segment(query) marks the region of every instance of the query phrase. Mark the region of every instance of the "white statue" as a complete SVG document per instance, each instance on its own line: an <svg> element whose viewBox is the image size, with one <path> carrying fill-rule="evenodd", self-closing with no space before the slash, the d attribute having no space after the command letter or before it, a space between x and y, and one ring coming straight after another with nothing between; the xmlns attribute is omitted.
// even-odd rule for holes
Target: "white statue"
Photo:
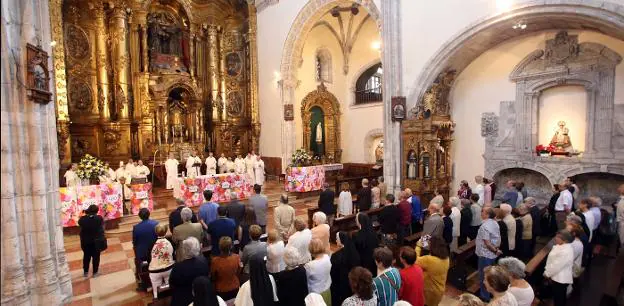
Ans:
<svg viewBox="0 0 624 306"><path fill-rule="evenodd" d="M323 141L322 124L323 123L319 122L316 127L316 141L317 143L321 143Z"/></svg>

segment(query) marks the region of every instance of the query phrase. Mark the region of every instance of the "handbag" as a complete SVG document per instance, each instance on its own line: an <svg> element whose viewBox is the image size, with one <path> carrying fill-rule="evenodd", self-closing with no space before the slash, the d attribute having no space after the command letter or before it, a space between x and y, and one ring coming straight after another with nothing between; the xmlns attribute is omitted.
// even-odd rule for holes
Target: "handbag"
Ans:
<svg viewBox="0 0 624 306"><path fill-rule="evenodd" d="M94 242L96 251L101 252L107 249L107 239L106 239L103 234L101 237L95 239Z"/></svg>

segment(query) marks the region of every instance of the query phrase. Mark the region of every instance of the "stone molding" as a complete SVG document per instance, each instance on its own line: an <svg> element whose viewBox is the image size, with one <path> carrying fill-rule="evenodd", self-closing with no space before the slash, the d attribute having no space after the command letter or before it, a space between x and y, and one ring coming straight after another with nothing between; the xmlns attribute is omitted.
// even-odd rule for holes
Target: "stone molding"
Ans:
<svg viewBox="0 0 624 306"><path fill-rule="evenodd" d="M365 156L365 162L370 163L374 163L376 162L373 157L371 160L371 152L374 141L376 138L383 137L383 129L373 129L369 131L368 131L364 139L364 146L363 148L366 155ZM384 149L384 156L385 154L385 147Z"/></svg>

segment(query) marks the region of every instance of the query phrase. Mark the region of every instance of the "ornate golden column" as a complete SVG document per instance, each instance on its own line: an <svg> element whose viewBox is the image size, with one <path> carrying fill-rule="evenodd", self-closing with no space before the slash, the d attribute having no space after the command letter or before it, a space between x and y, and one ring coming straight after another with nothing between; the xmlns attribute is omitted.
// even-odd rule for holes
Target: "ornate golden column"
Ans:
<svg viewBox="0 0 624 306"><path fill-rule="evenodd" d="M56 43L52 53L54 69L55 99L56 106L57 132L58 148L60 163L62 168L71 164L71 140L69 131L70 119L68 110L66 70L65 59L65 55L62 6L63 0L50 0L49 7L50 25L52 40Z"/></svg>
<svg viewBox="0 0 624 306"><path fill-rule="evenodd" d="M249 25L249 29L247 35L249 51L250 69L250 76L249 78L250 82L249 86L251 109L252 135L252 149L259 153L260 130L258 96L258 75L257 71L258 67L257 48L257 13L255 5L248 3L249 17L248 21Z"/></svg>
<svg viewBox="0 0 624 306"><path fill-rule="evenodd" d="M94 2L93 11L95 18L95 39L97 70L97 95L99 112L100 122L109 122L111 119L111 112L110 105L111 99L110 92L110 85L108 71L109 60L108 51L109 47L107 43L107 29L105 21L105 14L102 2Z"/></svg>
<svg viewBox="0 0 624 306"><path fill-rule="evenodd" d="M189 44L190 58L189 62L190 68L189 66L190 74L191 78L194 79L195 77L195 59L196 51L195 53L196 41L196 33L198 28L197 24L193 23L190 26L189 40Z"/></svg>
<svg viewBox="0 0 624 306"><path fill-rule="evenodd" d="M218 101L220 82L221 78L220 73L220 62L219 35L219 27L215 25L209 25L208 28L208 79L210 90L210 100L213 104L212 115L212 119L216 122L220 121L221 115L215 101Z"/></svg>
<svg viewBox="0 0 624 306"><path fill-rule="evenodd" d="M219 61L220 69L217 71L220 75L220 82L219 86L220 90L220 97L222 101L221 107L222 107L219 111L221 117L224 122L227 122L228 117L226 107L227 103L226 98L226 76L227 74L226 69L225 54L226 56L225 47L225 39L223 39L225 35L224 36L223 32L219 40L219 50L220 52L219 57ZM225 29L222 30L225 31Z"/></svg>
<svg viewBox="0 0 624 306"><path fill-rule="evenodd" d="M110 42L113 56L112 63L114 72L115 86L115 100L118 113L118 119L122 121L128 121L130 118L130 103L133 102L129 100L130 80L130 57L128 51L129 42L127 37L128 27L128 15L126 8L125 1L118 1L112 9L112 13L110 19Z"/></svg>

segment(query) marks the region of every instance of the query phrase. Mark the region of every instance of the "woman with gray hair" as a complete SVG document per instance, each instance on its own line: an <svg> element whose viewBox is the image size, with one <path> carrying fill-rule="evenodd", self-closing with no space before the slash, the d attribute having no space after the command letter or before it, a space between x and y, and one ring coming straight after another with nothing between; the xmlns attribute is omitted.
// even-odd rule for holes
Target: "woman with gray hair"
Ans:
<svg viewBox="0 0 624 306"><path fill-rule="evenodd" d="M458 241L460 234L461 212L461 201L458 197L450 197L449 202L450 207L451 205L451 211L450 218L452 222L452 241L449 249L453 252L458 249Z"/></svg>
<svg viewBox="0 0 624 306"><path fill-rule="evenodd" d="M327 217L325 213L319 211L313 214L313 220L314 226L311 230L312 235L312 239L316 238L322 241L327 254L330 250L329 234L330 236L330 227L327 223Z"/></svg>
<svg viewBox="0 0 624 306"><path fill-rule="evenodd" d="M506 257L499 260L498 265L504 268L509 273L511 280L509 291L516 299L518 306L530 306L534 299L534 291L528 282L524 280L526 265L518 259L513 257Z"/></svg>
<svg viewBox="0 0 624 306"><path fill-rule="evenodd" d="M298 250L293 247L287 247L284 252L284 261L286 265L286 269L273 275L276 281L277 293L279 301L279 305L305 306L304 298L308 295L307 276L305 268L299 264L300 255Z"/></svg>
<svg viewBox="0 0 624 306"><path fill-rule="evenodd" d="M194 237L189 237L182 242L180 248L183 255L180 260L173 265L171 272L169 281L172 291L172 296L171 305L188 305L193 302L192 285L196 277L203 276L210 277L210 269L208 260L204 256L200 256L200 251L201 249L199 241Z"/></svg>

